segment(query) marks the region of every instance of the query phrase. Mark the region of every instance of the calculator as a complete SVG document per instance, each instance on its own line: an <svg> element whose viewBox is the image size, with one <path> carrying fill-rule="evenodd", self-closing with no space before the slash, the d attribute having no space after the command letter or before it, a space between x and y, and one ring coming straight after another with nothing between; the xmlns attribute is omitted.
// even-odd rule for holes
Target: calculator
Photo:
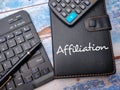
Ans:
<svg viewBox="0 0 120 90"><path fill-rule="evenodd" d="M96 5L94 4L100 0L50 0L49 3L49 5L52 10L62 21L68 25L72 25L76 23L75 22L79 20L93 5Z"/></svg>

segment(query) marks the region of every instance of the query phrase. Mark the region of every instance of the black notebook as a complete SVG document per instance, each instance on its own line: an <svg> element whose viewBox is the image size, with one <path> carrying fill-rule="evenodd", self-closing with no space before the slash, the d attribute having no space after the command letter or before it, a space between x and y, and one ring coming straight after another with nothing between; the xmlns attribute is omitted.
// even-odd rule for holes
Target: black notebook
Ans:
<svg viewBox="0 0 120 90"><path fill-rule="evenodd" d="M73 25L69 25L64 22L52 8L50 8L51 18L52 37L53 51L54 64L55 78L70 77L89 76L98 76L109 75L114 74L116 70L115 67L114 57L113 52L111 38L110 32L111 28L109 17L107 14L105 6L105 0L98 0L98 2L97 2L80 17ZM76 17L76 13L77 13L76 9L75 9L70 6L72 13L69 14L66 10L66 9L69 5L67 4L66 6L64 5L59 8L58 7L59 5L57 4L66 2L63 0L60 1L62 2L52 2L52 0L51 1L49 4L53 5L54 8L58 9L58 11L64 18L65 16L69 23L70 22L72 21L70 19L68 20L68 16L65 15L73 15L72 19ZM86 8L87 5L83 4L84 2L84 0L80 0L83 5L81 9L80 7L80 10ZM68 3L74 3L74 0L70 2ZM59 10L64 6L65 6L61 11ZM92 0L87 0L87 1L91 1Z"/></svg>

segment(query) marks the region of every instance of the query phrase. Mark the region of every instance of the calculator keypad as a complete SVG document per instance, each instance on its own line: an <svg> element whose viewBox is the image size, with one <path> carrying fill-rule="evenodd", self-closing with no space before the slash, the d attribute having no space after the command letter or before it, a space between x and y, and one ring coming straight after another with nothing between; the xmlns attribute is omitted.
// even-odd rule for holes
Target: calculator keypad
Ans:
<svg viewBox="0 0 120 90"><path fill-rule="evenodd" d="M98 0L50 0L49 4L54 13L62 20L67 24L69 25L73 25L79 18L81 18L84 13L88 10L89 10L89 8L93 6Z"/></svg>

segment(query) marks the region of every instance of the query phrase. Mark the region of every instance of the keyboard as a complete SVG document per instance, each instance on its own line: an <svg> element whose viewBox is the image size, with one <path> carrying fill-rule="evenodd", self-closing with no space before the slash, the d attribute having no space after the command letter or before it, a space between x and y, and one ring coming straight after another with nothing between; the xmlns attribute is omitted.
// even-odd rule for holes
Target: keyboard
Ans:
<svg viewBox="0 0 120 90"><path fill-rule="evenodd" d="M76 23L75 22L79 20L96 2L100 1L98 0L50 0L49 3L49 5L52 10L62 21L68 25L72 25Z"/></svg>
<svg viewBox="0 0 120 90"><path fill-rule="evenodd" d="M26 85L24 84L27 84L32 81L34 81L34 88L43 84L48 81L49 81L49 77L51 79L53 74L52 69L52 67L48 59L44 49L37 33L27 12L23 11L20 11L1 20L0 21L1 30L0 33L0 85L1 87L6 86L2 89L5 90L16 90L16 88L24 85L24 88ZM28 85L32 87L33 85ZM23 63L27 62L26 63L26 64ZM19 89L22 90L24 89ZM21 66L22 65L24 66Z"/></svg>
<svg viewBox="0 0 120 90"><path fill-rule="evenodd" d="M40 45L37 49L38 49L30 59L25 64L21 66L19 70L17 70L15 74L14 74L12 79L4 86L5 87L1 89L4 90L32 90L48 82L49 81L53 80L53 72L52 67L47 56L46 55L45 51L43 46Z"/></svg>

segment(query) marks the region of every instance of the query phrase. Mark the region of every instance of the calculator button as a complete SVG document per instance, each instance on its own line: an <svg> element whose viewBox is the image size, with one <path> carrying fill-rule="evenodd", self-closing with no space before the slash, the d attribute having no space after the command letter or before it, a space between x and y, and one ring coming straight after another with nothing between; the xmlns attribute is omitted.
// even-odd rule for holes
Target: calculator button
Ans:
<svg viewBox="0 0 120 90"><path fill-rule="evenodd" d="M80 8L83 10L87 7L83 4L80 4Z"/></svg>
<svg viewBox="0 0 120 90"><path fill-rule="evenodd" d="M60 12L62 11L61 7L56 7L56 9L59 13Z"/></svg>
<svg viewBox="0 0 120 90"><path fill-rule="evenodd" d="M64 9L66 6L66 4L65 3L61 3L61 5Z"/></svg>
<svg viewBox="0 0 120 90"><path fill-rule="evenodd" d="M66 20L69 24L70 23L76 19L78 15L76 12L72 11L66 18Z"/></svg>
<svg viewBox="0 0 120 90"><path fill-rule="evenodd" d="M69 14L72 10L70 8L66 8L66 10Z"/></svg>
<svg viewBox="0 0 120 90"><path fill-rule="evenodd" d="M79 15L81 13L81 9L77 8L75 10Z"/></svg>
<svg viewBox="0 0 120 90"><path fill-rule="evenodd" d="M56 2L53 2L51 3L53 7L56 7L57 6Z"/></svg>
<svg viewBox="0 0 120 90"><path fill-rule="evenodd" d="M71 1L72 0L65 0L65 1L68 5Z"/></svg>
<svg viewBox="0 0 120 90"><path fill-rule="evenodd" d="M66 12L63 12L61 13L63 17L66 17L67 16Z"/></svg>
<svg viewBox="0 0 120 90"><path fill-rule="evenodd" d="M87 6L90 5L90 1L89 0L85 0L84 2Z"/></svg>
<svg viewBox="0 0 120 90"><path fill-rule="evenodd" d="M73 4L70 5L73 10L76 6L75 5L75 4L71 3Z"/></svg>
<svg viewBox="0 0 120 90"><path fill-rule="evenodd" d="M59 3L62 1L60 0L55 0Z"/></svg>
<svg viewBox="0 0 120 90"><path fill-rule="evenodd" d="M74 0L74 1L76 4L80 4L81 0Z"/></svg>

